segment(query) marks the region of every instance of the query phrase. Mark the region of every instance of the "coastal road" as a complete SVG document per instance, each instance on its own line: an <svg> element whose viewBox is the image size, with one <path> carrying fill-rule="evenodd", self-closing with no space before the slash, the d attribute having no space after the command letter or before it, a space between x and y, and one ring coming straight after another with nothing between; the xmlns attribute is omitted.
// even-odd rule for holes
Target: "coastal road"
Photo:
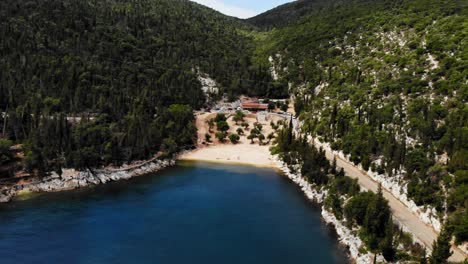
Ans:
<svg viewBox="0 0 468 264"><path fill-rule="evenodd" d="M410 209L402 203L389 192L383 188L383 195L388 201L394 217L397 221L407 228L407 230L414 234L417 239L424 244L427 248L432 249L433 242L437 239L438 235L433 229L433 228L423 223L420 218L410 211ZM335 155L331 151L326 150L327 159L331 161L336 157L337 165L339 168L343 168L346 173L349 177L357 179L361 187L374 192L377 192L379 184L373 180L371 178L367 173L361 170L349 162ZM454 246L452 246L453 254L449 260L453 262L461 262L466 259L466 257L461 250Z"/></svg>
<svg viewBox="0 0 468 264"><path fill-rule="evenodd" d="M191 160L200 160L229 162L254 163L258 165L271 166L272 161L269 158L268 146L258 146L258 144L250 144L246 137L241 137L241 144L233 145L229 144L215 144L209 147L204 146L200 144L199 149L186 154L180 158ZM423 223L421 219L389 192L384 189L382 191L384 196L388 201L394 217L402 225L418 239L426 248L431 249L433 243L437 238L438 235L433 228ZM361 187L370 191L377 192L379 184L372 179L367 173L361 170L349 162L336 156L337 166L344 169L347 175L358 180ZM208 132L207 120L217 114L211 113L197 113L196 118L196 123L199 135L199 139L204 139L204 135ZM454 254L451 256L450 261L457 262L462 262L466 257L460 249L453 247ZM331 151L326 150L326 156L331 162L335 156ZM293 122L294 127L297 129L301 122ZM235 130L235 125L230 121L231 130ZM254 120L250 120L252 128Z"/></svg>

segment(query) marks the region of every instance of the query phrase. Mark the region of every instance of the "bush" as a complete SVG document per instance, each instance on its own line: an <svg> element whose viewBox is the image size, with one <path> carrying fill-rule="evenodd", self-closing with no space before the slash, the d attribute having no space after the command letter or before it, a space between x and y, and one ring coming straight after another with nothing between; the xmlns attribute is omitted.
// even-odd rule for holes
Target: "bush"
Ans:
<svg viewBox="0 0 468 264"><path fill-rule="evenodd" d="M214 120L216 124L217 123L218 123L222 121L227 121L227 119L225 115L226 114L218 113L215 118Z"/></svg>
<svg viewBox="0 0 468 264"><path fill-rule="evenodd" d="M0 165L2 165L11 162L13 159L13 154L10 150L10 148L13 144L13 142L9 140L1 139L0 140Z"/></svg>
<svg viewBox="0 0 468 264"><path fill-rule="evenodd" d="M224 141L226 138L226 134L222 132L217 132L215 135L217 139L221 142L225 142Z"/></svg>
<svg viewBox="0 0 468 264"><path fill-rule="evenodd" d="M240 138L240 136L236 134L231 134L230 136L229 134L229 139L233 144L237 144Z"/></svg>
<svg viewBox="0 0 468 264"><path fill-rule="evenodd" d="M363 192L354 196L349 200L344 209L344 213L346 218L351 226L355 224L362 226L364 224L367 207L374 198L375 200L375 194L371 192Z"/></svg>
<svg viewBox="0 0 468 264"><path fill-rule="evenodd" d="M454 153L450 161L449 166L450 171L455 172L453 171L460 170L468 170L468 150L463 149Z"/></svg>
<svg viewBox="0 0 468 264"><path fill-rule="evenodd" d="M337 177L333 180L332 184L332 188L336 190L339 194L344 195L348 195L352 196L358 193L359 193L360 189L357 179L352 179L348 177Z"/></svg>
<svg viewBox="0 0 468 264"><path fill-rule="evenodd" d="M221 121L217 122L217 128L219 131L224 132L228 131L230 127L229 126L227 122L225 121Z"/></svg>
<svg viewBox="0 0 468 264"><path fill-rule="evenodd" d="M464 242L468 241L468 215L467 211L463 211L465 212L458 212L453 215L451 220L450 223L450 227L453 231L453 235L455 236L455 242L458 246L459 245Z"/></svg>
<svg viewBox="0 0 468 264"><path fill-rule="evenodd" d="M342 201L336 193L330 192L324 201L324 206L333 213L338 220L341 220L343 217Z"/></svg>

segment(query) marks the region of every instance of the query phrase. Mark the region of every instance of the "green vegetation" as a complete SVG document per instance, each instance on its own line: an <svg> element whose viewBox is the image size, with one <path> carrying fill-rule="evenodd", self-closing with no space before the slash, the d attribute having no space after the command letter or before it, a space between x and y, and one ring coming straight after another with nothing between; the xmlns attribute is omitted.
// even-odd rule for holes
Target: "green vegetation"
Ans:
<svg viewBox="0 0 468 264"><path fill-rule="evenodd" d="M210 134L206 133L205 136L205 141L209 143L210 141L211 143L211 140L212 136Z"/></svg>
<svg viewBox="0 0 468 264"><path fill-rule="evenodd" d="M324 150L318 150L309 144L302 138L295 139L291 132L290 128L286 127L279 131L279 136L276 140L276 146L272 149L293 169L297 167L294 165L300 165L301 169L301 175L311 183L315 185L318 189L323 188L327 189L327 194L323 204L325 208L333 213L338 220L346 220L346 224L351 228L357 228L359 235L364 242L367 250L377 253L382 253L386 260L391 261L398 259L397 252L402 256L405 256L406 251L398 252L396 247L399 243L403 243L403 236L396 236L395 233L400 231L394 225L392 220L390 208L387 201L383 198L381 186L377 194L370 192L360 192L360 188L356 180L345 176L343 170L337 170L336 166L336 162L331 163L326 159ZM422 252L418 252L417 256Z"/></svg>
<svg viewBox="0 0 468 264"><path fill-rule="evenodd" d="M333 1L327 0L298 0L293 2L282 5L266 12L254 17L247 20L250 24L263 29L271 29L271 28L284 26L292 23L304 17L313 15L321 11L324 6L331 7L335 4L338 4L344 1L340 1L334 0Z"/></svg>
<svg viewBox="0 0 468 264"><path fill-rule="evenodd" d="M216 119L215 117L214 122L216 122L216 126L218 131L226 135L227 135L227 132L229 129L230 128L227 122L227 117L223 114L217 114Z"/></svg>
<svg viewBox="0 0 468 264"><path fill-rule="evenodd" d="M450 257L452 253L450 251L451 247L450 242L451 238L450 233L445 230L442 230L442 231L437 240L437 241L434 242L433 246L433 250L430 260L429 258L429 263L434 264L446 263L448 262L448 258Z"/></svg>
<svg viewBox="0 0 468 264"><path fill-rule="evenodd" d="M0 139L0 166L8 163L12 161L13 160L13 156L10 150L10 147L13 145L12 141L3 139Z"/></svg>
<svg viewBox="0 0 468 264"><path fill-rule="evenodd" d="M229 140L232 142L230 143L237 144L240 139L240 136L237 134L232 134L230 135L229 136Z"/></svg>
<svg viewBox="0 0 468 264"><path fill-rule="evenodd" d="M468 55L468 7L466 1L450 0L332 0L299 0L245 21L230 18L197 4L183 0L5 0L0 3L0 166L15 161L10 146L22 143L25 156L22 167L39 175L66 167L82 169L148 158L161 150L169 154L194 146L196 139L193 110L206 106L206 98L198 78L207 74L217 82L221 94L233 98L239 94L284 98L294 95L294 109L303 122L303 135L317 138L350 155L351 162L406 183L409 197L421 206L430 205L441 214L448 212L447 233L454 236L458 245L468 239L468 105ZM290 123L276 135L263 135L260 123L249 129L242 112L236 112L232 119L243 128L235 135L228 135L229 127L226 116L220 115L208 121L210 134L215 127L217 140L237 142L245 131L252 143L275 140L277 146L272 149L291 165L302 163L301 172L311 183L328 188L330 193L325 204L339 218L349 219L349 225L359 225L361 236L369 249L383 253L387 259L402 258L391 245L400 235L390 228L385 203L377 196L359 192L355 182L347 178L324 158L323 152L308 146L304 139L294 139ZM289 104L277 102L276 106L286 112ZM279 75L273 81L271 67ZM269 101L269 108L274 108L276 103ZM281 124L272 124L277 131ZM342 197L350 198L346 204Z"/></svg>
<svg viewBox="0 0 468 264"><path fill-rule="evenodd" d="M171 152L192 147L195 141L192 110L203 106L205 99L197 74L208 74L220 84L222 91L231 94L245 93L255 95L264 94L271 79L267 70L256 67L249 60L254 49L251 38L239 33L238 29L244 27L241 23L195 3L181 0L105 1L83 0L7 0L0 3L0 103L0 113L6 112L5 116L0 114L1 133L16 143L25 143L26 163L28 170L35 171L40 175L51 170L58 170L62 167L87 168L111 163L118 164L148 157L160 150ZM2 150L2 161L10 158Z"/></svg>
<svg viewBox="0 0 468 264"><path fill-rule="evenodd" d="M259 144L262 145L264 140L265 140L265 138L264 134L260 133L257 135L259 142Z"/></svg>
<svg viewBox="0 0 468 264"><path fill-rule="evenodd" d="M236 111L235 115L234 115L233 119L235 122L237 126L238 122L244 122L244 120L245 114L241 111Z"/></svg>
<svg viewBox="0 0 468 264"><path fill-rule="evenodd" d="M268 143L270 143L272 139L273 140L275 137L275 136L274 132L272 132L267 135Z"/></svg>
<svg viewBox="0 0 468 264"><path fill-rule="evenodd" d="M375 1L298 1L273 10L249 21L265 30L276 26L258 41L255 61L267 64L270 56L273 60L273 65L280 78L290 82L295 99L295 109L303 121L303 132L331 144L332 148L350 155L351 161L375 172L397 178L406 183L409 197L421 206L430 205L436 208L441 219L447 208L449 215L448 231L455 235L458 243L465 241L468 236L467 215L468 187L465 179L468 156L468 82L467 31L468 4L464 1L449 0ZM314 172L314 182L323 183L327 181L319 172Z"/></svg>
<svg viewBox="0 0 468 264"><path fill-rule="evenodd" d="M254 144L254 139L258 136L254 133L252 133L248 135L247 138L247 139L251 140L251 144Z"/></svg>

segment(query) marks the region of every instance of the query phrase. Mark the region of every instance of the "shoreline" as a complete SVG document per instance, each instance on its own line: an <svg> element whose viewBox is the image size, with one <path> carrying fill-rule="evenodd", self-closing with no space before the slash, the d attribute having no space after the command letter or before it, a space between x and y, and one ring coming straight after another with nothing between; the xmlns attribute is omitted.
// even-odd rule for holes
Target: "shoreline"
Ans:
<svg viewBox="0 0 468 264"><path fill-rule="evenodd" d="M161 160L152 158L137 166L126 167L122 167L118 169L109 170L83 171L77 171L73 169L65 169L60 177L55 171L50 175L36 182L21 184L17 184L0 189L0 204L10 202L16 198L30 194L61 192L91 187L112 182L127 180L137 177L146 175L160 171L168 167L175 165L177 159L167 159Z"/></svg>
<svg viewBox="0 0 468 264"><path fill-rule="evenodd" d="M393 211L398 213L393 213L394 222L400 226L406 231L412 234L413 240L425 246L427 251L431 253L433 243L437 238L441 228L441 223L437 217L434 217L436 211L429 207L417 206L412 200L408 198L405 185L400 186L398 182L398 176L397 180L387 177L383 174L379 174L370 170L366 171L362 168L362 165L355 165L350 162L347 156L340 151L331 150L329 143L323 143L316 139L310 142L317 148L322 147L326 153L327 159L331 160L335 157L337 162L337 166L344 169L349 177L357 179L361 187L375 192L380 184L382 184L383 194ZM451 249L453 253L448 260L456 263L466 261L466 249L453 244Z"/></svg>
<svg viewBox="0 0 468 264"><path fill-rule="evenodd" d="M189 151L182 152L173 159L169 160L155 160L146 162L142 165L121 170L106 171L104 170L93 173L89 171L85 171L65 170L61 177L54 173L50 176L45 178L39 182L31 183L18 186L12 186L10 196L5 200L0 193L0 202L8 202L14 199L19 199L23 196L34 194L60 192L91 187L111 182L121 181L154 173L175 165L177 161L202 162L216 164L223 164L244 165L262 168L268 168L276 171L282 176L286 177L302 191L306 199L320 206L320 214L322 219L328 226L334 230L338 243L344 246L350 259L354 263L363 264L373 260L373 253L362 253L358 251L363 242L321 205L327 194L326 190L318 190L301 176L299 172L291 172L290 168L284 163L278 160L277 156L270 155L269 146L260 146L257 144L248 144L247 147L255 157L249 156L248 153L242 153L239 151L246 151L239 145L222 145L208 146ZM244 159L231 159L231 154L243 154ZM379 261L383 259L379 254L377 257ZM229 148L234 151L224 151Z"/></svg>
<svg viewBox="0 0 468 264"><path fill-rule="evenodd" d="M181 154L178 160L187 161L195 161L223 164L233 164L246 165L265 168L270 168L276 170L285 176L300 188L308 200L321 205L326 196L326 191L322 190L318 190L304 179L302 177L299 172L292 173L286 164L278 160L278 158L270 154L269 149L257 144L250 145L248 152L237 145L229 145L223 144L206 147L205 146L192 151ZM321 209L321 217L327 224L333 226L337 234L339 243L347 247L351 259L357 263L372 263L374 255L371 253L360 253L359 248L363 243L358 236L353 235L353 230L349 230L346 226L323 207ZM407 227L407 223L394 216L393 221L400 226L406 231L412 234L414 241L427 247L428 245L422 241L419 236L414 233ZM259 163L248 158L258 158L262 157ZM234 157L240 156L247 157L243 159L232 159L234 153ZM378 261L383 261L382 255L377 255ZM450 260L458 260L453 255ZM362 188L366 189L360 184Z"/></svg>
<svg viewBox="0 0 468 264"><path fill-rule="evenodd" d="M177 161L184 162L192 162L196 163L196 162L212 164L216 164L221 165L219 164L232 165L249 166L258 168L273 169L282 172L278 167L274 165L258 164L240 161L224 160L210 160L191 158L179 158L181 159L177 159Z"/></svg>
<svg viewBox="0 0 468 264"><path fill-rule="evenodd" d="M318 189L308 182L297 172L291 172L290 168L270 153L270 145L251 144L244 136L238 144L225 143L205 144L199 144L196 149L183 151L170 160L148 160L136 167L123 167L117 170L97 170L97 172L68 170L61 177L56 174L45 178L39 182L22 185L19 189L15 186L10 187L11 194L5 201L5 197L0 191L0 202L8 202L14 197L30 193L58 192L99 185L114 181L126 180L138 176L146 175L157 172L167 167L174 166L177 161L202 162L217 164L223 164L242 165L272 169L287 177L304 193L306 199L320 206L327 195L326 190ZM356 263L369 263L373 258L373 254L359 252L362 241L345 226L321 205L321 217L324 222L335 230L339 244L346 246L350 259ZM409 231L405 224L394 218L394 221ZM419 237L410 231L415 239ZM382 256L378 255L377 259L381 260Z"/></svg>
<svg viewBox="0 0 468 264"><path fill-rule="evenodd" d="M204 147L183 153L177 159L181 161L200 162L206 162L216 164L232 164L245 165L257 167L273 169L296 185L308 201L320 206L320 215L322 220L328 226L333 229L336 234L337 242L344 247L352 263L362 264L371 263L374 257L372 253L367 253L363 254L358 251L363 243L360 238L352 234L352 230L350 230L346 227L322 206L324 200L327 194L326 190L318 190L301 176L299 172L292 173L286 164L277 159L279 158L270 154L269 148L261 148L265 146L254 145L250 145L257 157L261 156L263 162L257 162L246 160L232 160L226 152L219 152L227 147L235 149L235 151L240 151L240 148L236 148L237 145L214 145L216 146ZM384 260L382 256L378 255L377 258L380 261ZM238 153L241 154L248 155L248 153Z"/></svg>
<svg viewBox="0 0 468 264"><path fill-rule="evenodd" d="M178 156L177 160L184 161L196 161L223 164L229 164L248 165L256 167L269 168L278 168L274 157L270 155L268 146L259 146L255 144L252 144L248 146L240 144L236 145L217 145L199 148L191 151L185 151ZM254 150L254 154L248 153Z"/></svg>
<svg viewBox="0 0 468 264"><path fill-rule="evenodd" d="M294 184L301 190L307 200L320 206L321 219L326 223L326 225L334 229L339 243L344 246L352 263L363 264L372 263L375 255L369 252L361 253L360 249L363 244L362 240L352 233L354 232L348 228L322 205L327 195L327 191L322 189L317 190L316 186L305 180L299 172L292 172L288 165L277 159L277 168ZM384 263L386 263L381 255L377 255L377 261ZM295 169L300 169L297 165Z"/></svg>
<svg viewBox="0 0 468 264"><path fill-rule="evenodd" d="M258 139L250 140L247 136L256 123L263 125L261 131L265 137L269 134L275 134L276 130L271 127L270 122L277 122L285 119L275 115L268 115L268 117L263 119L253 114L246 115L242 121L248 124L248 128L241 127L239 123L234 121L232 115L227 115L227 122L229 126L228 134L238 134L237 129L243 129L238 141L235 145L227 139L222 142L216 139L215 130L208 125L208 121L216 116L216 113L206 112L195 112L196 122L197 129L197 148L193 150L180 153L177 160L198 161L234 164L250 165L258 167L273 168L277 167L275 158L270 154L271 140L265 141L260 145ZM212 140L206 140L205 138L206 135L210 135Z"/></svg>

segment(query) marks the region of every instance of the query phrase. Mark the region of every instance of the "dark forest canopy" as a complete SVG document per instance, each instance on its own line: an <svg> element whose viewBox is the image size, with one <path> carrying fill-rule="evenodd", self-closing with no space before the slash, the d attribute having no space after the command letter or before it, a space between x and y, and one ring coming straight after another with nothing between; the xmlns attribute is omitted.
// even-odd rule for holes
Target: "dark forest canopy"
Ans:
<svg viewBox="0 0 468 264"><path fill-rule="evenodd" d="M28 169L47 171L59 166L71 166L79 168L112 162L117 163L146 157L160 148L174 149L193 145L194 135L191 110L201 108L206 101L197 77L199 73L208 74L221 85L222 91L230 94L251 93L264 93L271 78L267 70L253 66L250 60L254 47L250 39L238 33L238 29L244 26L234 19L192 2L180 0L144 0L140 1L118 0L43 0L29 1L7 0L0 3L0 112L7 112L8 120L0 120L6 136L18 143L26 143ZM75 126L66 121L72 116L77 116L81 122Z"/></svg>
<svg viewBox="0 0 468 264"><path fill-rule="evenodd" d="M126 102L145 93L153 101L186 103L198 108L203 101L193 68L198 68L226 86L230 85L233 78L249 79L247 69L251 66L249 55L253 48L247 38L237 33L237 22L207 8L185 1L154 0L134 1L107 1L73 0L65 1L40 0L36 1L1 1L0 6L2 67L0 108L12 108L38 96L56 98L59 109L71 112L93 111L108 107L111 112L120 112ZM119 90L119 96L107 96Z"/></svg>

